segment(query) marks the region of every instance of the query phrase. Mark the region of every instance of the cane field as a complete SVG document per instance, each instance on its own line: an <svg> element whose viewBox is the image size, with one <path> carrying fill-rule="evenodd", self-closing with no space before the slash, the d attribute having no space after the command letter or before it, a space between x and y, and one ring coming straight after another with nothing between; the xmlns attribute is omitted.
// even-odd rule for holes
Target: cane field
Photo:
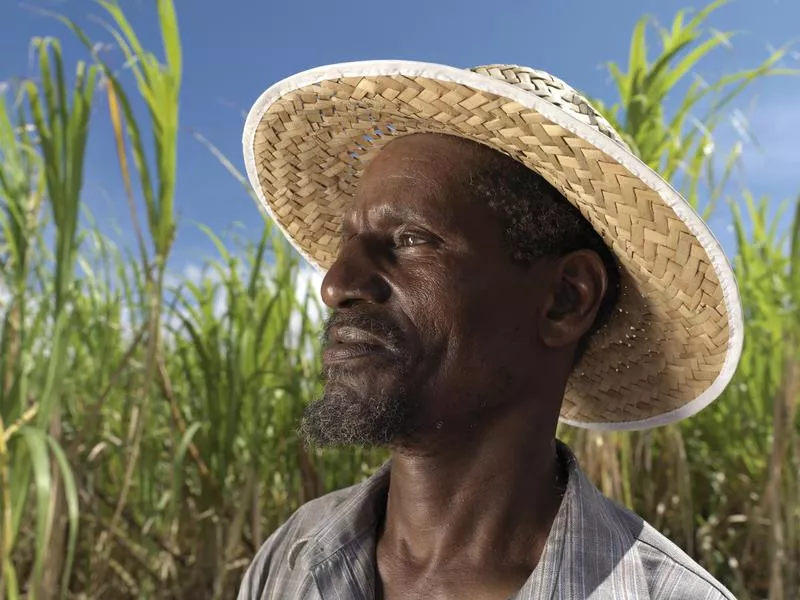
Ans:
<svg viewBox="0 0 800 600"><path fill-rule="evenodd" d="M0 95L0 599L233 599L244 569L264 539L303 502L366 477L386 456L379 450L310 451L298 439L295 426L305 404L319 392L319 307L315 294L297 295L305 267L267 221L261 238L229 241L203 227L218 249L198 280L170 278L168 266L178 227L197 227L181 223L175 210L181 76L184 62L177 12L171 0L153 0L151 17L159 23L163 45L143 48L120 3L98 0L116 53L98 54L82 23L63 20L63 38L76 35L86 46L84 61L67 64L57 38L31 40L36 76L7 86ZM791 48L782 48L746 69L704 81L692 77L698 62L736 41L735 34L714 30L714 17L726 2L716 1L701 11L675 13L673 22L658 25L643 17L632 32L628 62L608 65L616 96L596 104L619 129L640 157L672 181L706 217L729 205L737 242L732 256L744 304L746 343L736 378L716 403L685 423L639 433L596 433L562 427L559 435L576 450L586 471L604 492L638 512L698 560L742 600L800 598L800 216L797 200L752 197L745 184L730 185L745 142L720 150L712 141L740 94L767 78L796 76L783 61ZM113 125L122 195L114 200L128 209L134 244L126 246L95 225L81 196L88 134L99 119ZM219 159L220 174L241 179L243 198L249 193L236 157L226 157L200 135L182 143L202 143ZM677 110L663 109L668 94ZM783 201L779 215L769 208Z"/></svg>

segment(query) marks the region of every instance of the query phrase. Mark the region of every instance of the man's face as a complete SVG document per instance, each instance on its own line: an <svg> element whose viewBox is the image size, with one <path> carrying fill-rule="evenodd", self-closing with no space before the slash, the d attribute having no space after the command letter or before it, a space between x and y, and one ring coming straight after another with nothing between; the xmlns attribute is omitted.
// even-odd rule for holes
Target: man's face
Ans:
<svg viewBox="0 0 800 600"><path fill-rule="evenodd" d="M344 214L340 254L322 281L322 298L333 311L326 331L327 343L323 359L326 384L323 397L308 407L302 427L309 440L321 445L364 444L404 445L448 429L471 428L488 415L528 395L538 378L537 359L544 350L537 334L537 321L544 298L551 288L547 261L528 268L512 263L500 224L492 210L469 189L470 173L484 165L492 150L450 137L418 133L394 140L378 153L365 170L349 210Z"/></svg>

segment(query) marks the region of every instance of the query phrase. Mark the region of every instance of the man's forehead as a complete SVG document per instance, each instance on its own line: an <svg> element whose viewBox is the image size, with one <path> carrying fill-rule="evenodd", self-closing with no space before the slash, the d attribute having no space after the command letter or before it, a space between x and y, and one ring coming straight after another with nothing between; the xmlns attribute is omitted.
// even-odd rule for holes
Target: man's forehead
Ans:
<svg viewBox="0 0 800 600"><path fill-rule="evenodd" d="M365 170L357 184L354 196L358 197L363 194L374 189L387 189L410 190L426 188L433 190L440 191L453 180L447 170L441 168L441 163L437 163L435 158L421 156L409 157L402 156L388 160L385 165L378 165L374 168Z"/></svg>
<svg viewBox="0 0 800 600"><path fill-rule="evenodd" d="M456 137L423 133L404 136L391 141L373 156L365 166L356 188L356 196L360 190L385 183L391 183L398 186L429 186L441 189L450 185L461 183L465 175L476 163L474 149Z"/></svg>
<svg viewBox="0 0 800 600"><path fill-rule="evenodd" d="M437 140L426 134L415 134L392 140L377 152L373 156L364 169L364 176L368 178L373 171L400 173L413 173L417 171L424 171L447 162L452 150L448 145L449 140Z"/></svg>
<svg viewBox="0 0 800 600"><path fill-rule="evenodd" d="M419 215L423 213L451 213L450 206L455 195L449 192L449 187L446 180L441 174L418 171L410 172L392 171L381 177L371 178L362 178L352 199L343 213L343 221L347 223L363 218L370 220L402 215L406 216Z"/></svg>
<svg viewBox="0 0 800 600"><path fill-rule="evenodd" d="M416 133L393 139L374 155L366 165L357 184L352 200L343 215L343 221L350 224L361 218L386 217L402 213L406 215L428 213L439 218L451 219L456 204L461 201L470 180L470 173L477 169L490 158L482 150L492 153L492 149L480 147L476 144L453 136L430 133Z"/></svg>
<svg viewBox="0 0 800 600"><path fill-rule="evenodd" d="M362 221L374 222L398 219L404 220L411 219L421 221L435 220L439 222L443 219L450 221L462 194L455 179L436 169L402 169L397 165L393 165L388 169L372 176L362 177L351 200L343 212L342 218L343 224L352 225ZM415 164L415 161L409 161L406 166Z"/></svg>

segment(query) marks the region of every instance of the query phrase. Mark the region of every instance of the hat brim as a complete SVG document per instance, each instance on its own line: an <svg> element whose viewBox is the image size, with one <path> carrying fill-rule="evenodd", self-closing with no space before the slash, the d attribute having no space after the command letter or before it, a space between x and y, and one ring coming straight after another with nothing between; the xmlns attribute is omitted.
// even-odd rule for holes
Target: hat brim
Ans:
<svg viewBox="0 0 800 600"><path fill-rule="evenodd" d="M560 420L572 426L601 430L647 429L676 422L700 411L720 395L735 372L743 345L742 308L733 271L718 241L697 213L669 184L622 145L537 95L484 75L447 66L407 61L365 61L314 68L282 80L265 91L250 109L242 140L247 173L264 213L274 221L297 251L323 273L336 258L340 217L369 158L395 136L421 132L437 132L465 137L504 152L542 175L582 212L612 249L621 269L621 289L617 312L592 339L565 392Z"/></svg>

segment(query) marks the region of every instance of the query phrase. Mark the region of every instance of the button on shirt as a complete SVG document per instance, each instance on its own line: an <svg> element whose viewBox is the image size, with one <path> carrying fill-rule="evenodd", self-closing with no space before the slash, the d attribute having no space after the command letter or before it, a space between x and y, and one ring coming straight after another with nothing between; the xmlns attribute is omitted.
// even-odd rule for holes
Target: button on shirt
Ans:
<svg viewBox="0 0 800 600"><path fill-rule="evenodd" d="M581 470L576 459L566 446L559 444L559 454L566 464L569 478L563 499L554 521L539 562L523 586L509 600L735 600L733 595L678 547L636 515L603 496ZM304 505L263 544L246 573L237 600L374 600L376 584L376 532L386 504L390 467L388 462L365 482L328 494Z"/></svg>

